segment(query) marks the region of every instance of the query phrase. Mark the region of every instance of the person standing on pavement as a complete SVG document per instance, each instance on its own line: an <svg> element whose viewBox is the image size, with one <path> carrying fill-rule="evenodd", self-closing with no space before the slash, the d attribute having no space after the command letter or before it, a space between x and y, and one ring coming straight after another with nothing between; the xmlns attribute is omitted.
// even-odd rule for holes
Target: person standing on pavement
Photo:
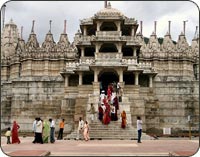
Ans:
<svg viewBox="0 0 200 157"><path fill-rule="evenodd" d="M55 142L55 123L53 119L52 121L51 117L49 120L50 124L50 142L53 143Z"/></svg>
<svg viewBox="0 0 200 157"><path fill-rule="evenodd" d="M58 138L56 139L61 140L63 139L63 135L64 125L64 120L63 118L59 125L60 129L59 130Z"/></svg>
<svg viewBox="0 0 200 157"><path fill-rule="evenodd" d="M43 144L42 134L43 128L43 123L41 119L39 117L38 120L36 124L36 130L35 132L36 136L34 144L35 143L39 143Z"/></svg>
<svg viewBox="0 0 200 157"><path fill-rule="evenodd" d="M143 123L139 115L137 118L137 128L138 134L138 138L137 142L140 143L141 143L142 127L142 125Z"/></svg>
<svg viewBox="0 0 200 157"><path fill-rule="evenodd" d="M83 129L83 134L85 141L88 141L90 139L89 134L89 125L87 121L85 121L84 128L83 127L84 131Z"/></svg>
<svg viewBox="0 0 200 157"><path fill-rule="evenodd" d="M12 133L12 145L14 143L18 143L19 145L20 141L18 135L18 130L20 127L17 123L16 121L13 122Z"/></svg>
<svg viewBox="0 0 200 157"><path fill-rule="evenodd" d="M8 127L6 132L5 135L7 138L7 144L11 144L10 139L11 133L11 129L12 128Z"/></svg>
<svg viewBox="0 0 200 157"><path fill-rule="evenodd" d="M79 140L80 131L81 133L83 130L84 124L84 120L83 122L82 117L80 117L79 120L77 133L77 137L76 140Z"/></svg>
<svg viewBox="0 0 200 157"><path fill-rule="evenodd" d="M43 125L43 141L44 143L48 143L49 142L50 130L50 125L48 120L44 120Z"/></svg>

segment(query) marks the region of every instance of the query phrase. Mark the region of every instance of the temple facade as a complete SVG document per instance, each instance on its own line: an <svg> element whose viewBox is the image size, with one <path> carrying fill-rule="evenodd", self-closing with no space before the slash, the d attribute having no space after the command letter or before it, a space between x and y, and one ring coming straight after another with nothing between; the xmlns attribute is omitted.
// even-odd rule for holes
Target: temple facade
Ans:
<svg viewBox="0 0 200 157"><path fill-rule="evenodd" d="M43 43L39 44L37 40L37 36L34 31L34 21L27 43L20 37L17 26L12 20L4 26L1 36L1 128L3 129L10 125L15 119L20 125L20 131L31 131L33 120L37 117L44 119L52 118L58 123L62 117L66 122L64 131L69 134L76 130L78 120L80 116L84 119L89 119L89 114L88 110L91 103L95 104L96 111L98 106L100 91L100 86L103 90L107 90L108 83L119 82L123 90L119 113L124 110L127 112L128 126L136 127L136 117L141 116L143 123L143 130L148 133L158 133L162 134L163 128L171 128L172 134L188 131L188 116L191 116L191 126L193 131L198 131L199 121L199 38L197 33L189 46L183 31L179 36L178 41L173 41L169 30L163 38L158 38L155 30L149 38L145 37L142 32L142 22L140 22L141 31L138 31L139 25L136 19L127 17L109 4L91 17L80 21L80 30L75 34L74 41L70 44L66 30L66 20L64 23L64 29L57 44L54 40L51 28L48 32Z"/></svg>

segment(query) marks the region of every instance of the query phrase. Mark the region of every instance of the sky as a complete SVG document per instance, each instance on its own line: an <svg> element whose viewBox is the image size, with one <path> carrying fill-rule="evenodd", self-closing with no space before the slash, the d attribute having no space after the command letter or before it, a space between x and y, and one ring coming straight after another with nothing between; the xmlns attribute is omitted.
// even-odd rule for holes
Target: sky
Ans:
<svg viewBox="0 0 200 157"><path fill-rule="evenodd" d="M52 20L51 29L55 42L58 42L60 35L63 31L64 27L64 20L67 20L67 32L70 42L73 42L74 36L76 32L80 29L80 20L91 17L99 11L104 8L104 1L37 1L10 1L6 2L5 23L8 23L12 17L14 23L18 25L18 30L20 31L22 25L23 27L23 38L26 42L31 31L32 21L35 20L35 25L34 29L38 40L41 45L45 38L45 36L48 32L50 27L49 25L49 21ZM171 21L171 35L173 40L177 41L180 34L183 30L183 21L189 20L186 23L186 37L189 45L194 37L196 28L199 24L199 14L198 5L190 1L110 1L112 8L116 8L129 18L135 18L138 22L143 21L143 35L146 37L150 37L150 36L154 30L154 21L157 21L157 26L156 30L157 34L157 37L164 37L168 30L168 21ZM138 27L137 34L140 30L140 27ZM3 5L2 0L1 1L1 6Z"/></svg>

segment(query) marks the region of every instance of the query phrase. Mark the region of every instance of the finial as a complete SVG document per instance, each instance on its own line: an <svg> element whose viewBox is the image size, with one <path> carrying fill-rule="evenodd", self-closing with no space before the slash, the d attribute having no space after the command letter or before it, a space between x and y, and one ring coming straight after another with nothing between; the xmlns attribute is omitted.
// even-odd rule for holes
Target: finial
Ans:
<svg viewBox="0 0 200 157"><path fill-rule="evenodd" d="M50 27L49 33L50 32L51 34L51 24L52 20L49 21Z"/></svg>
<svg viewBox="0 0 200 157"><path fill-rule="evenodd" d="M157 21L154 21L154 32L156 36L156 25Z"/></svg>
<svg viewBox="0 0 200 157"><path fill-rule="evenodd" d="M21 39L23 39L23 26L21 26Z"/></svg>
<svg viewBox="0 0 200 157"><path fill-rule="evenodd" d="M5 3L2 7L2 15L3 19L2 23L3 27L2 25L3 29L5 25L5 16L6 6Z"/></svg>
<svg viewBox="0 0 200 157"><path fill-rule="evenodd" d="M197 40L198 36L198 26L196 26L196 28L194 38L196 38Z"/></svg>
<svg viewBox="0 0 200 157"><path fill-rule="evenodd" d="M104 7L107 8L107 0L105 0L104 3Z"/></svg>
<svg viewBox="0 0 200 157"><path fill-rule="evenodd" d="M35 20L32 21L32 26L31 33L34 33L34 26Z"/></svg>
<svg viewBox="0 0 200 157"><path fill-rule="evenodd" d="M140 21L140 32L142 36L142 34L143 24L142 26L143 22L144 21Z"/></svg>
<svg viewBox="0 0 200 157"><path fill-rule="evenodd" d="M66 34L66 22L68 21L64 20L64 34Z"/></svg>
<svg viewBox="0 0 200 157"><path fill-rule="evenodd" d="M188 20L184 21L183 22L183 32L185 36L185 34L186 22L188 22Z"/></svg>
<svg viewBox="0 0 200 157"><path fill-rule="evenodd" d="M168 34L170 35L171 34L170 29L171 25L171 21L168 21L169 24L168 29Z"/></svg>
<svg viewBox="0 0 200 157"><path fill-rule="evenodd" d="M109 1L107 7L108 8L110 9L111 7L111 3Z"/></svg>

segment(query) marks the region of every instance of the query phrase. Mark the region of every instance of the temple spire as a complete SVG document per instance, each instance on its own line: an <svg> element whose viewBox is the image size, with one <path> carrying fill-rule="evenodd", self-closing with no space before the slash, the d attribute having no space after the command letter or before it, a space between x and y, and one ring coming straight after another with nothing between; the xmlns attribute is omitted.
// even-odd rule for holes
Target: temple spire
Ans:
<svg viewBox="0 0 200 157"><path fill-rule="evenodd" d="M170 36L171 34L170 30L171 28L171 21L168 21L169 25L168 28L168 32Z"/></svg>
<svg viewBox="0 0 200 157"><path fill-rule="evenodd" d="M52 20L50 20L49 23L50 27L49 31L51 34L51 24Z"/></svg>
<svg viewBox="0 0 200 157"><path fill-rule="evenodd" d="M32 26L31 33L34 33L34 26L35 20L32 21Z"/></svg>
<svg viewBox="0 0 200 157"><path fill-rule="evenodd" d="M5 16L6 6L5 3L2 7L2 26L3 24L2 28L4 28L5 24Z"/></svg>
<svg viewBox="0 0 200 157"><path fill-rule="evenodd" d="M23 26L21 26L21 39L23 39Z"/></svg>
<svg viewBox="0 0 200 157"><path fill-rule="evenodd" d="M140 21L140 32L142 36L142 34L143 24L142 26L143 22L144 21Z"/></svg>
<svg viewBox="0 0 200 157"><path fill-rule="evenodd" d="M104 3L104 7L107 8L107 0L105 0Z"/></svg>
<svg viewBox="0 0 200 157"><path fill-rule="evenodd" d="M66 22L68 21L64 20L64 34L66 34Z"/></svg>
<svg viewBox="0 0 200 157"><path fill-rule="evenodd" d="M156 27L157 21L154 21L154 32L156 36Z"/></svg>
<svg viewBox="0 0 200 157"><path fill-rule="evenodd" d="M186 22L188 22L188 20L184 21L183 22L183 34L185 35Z"/></svg>

